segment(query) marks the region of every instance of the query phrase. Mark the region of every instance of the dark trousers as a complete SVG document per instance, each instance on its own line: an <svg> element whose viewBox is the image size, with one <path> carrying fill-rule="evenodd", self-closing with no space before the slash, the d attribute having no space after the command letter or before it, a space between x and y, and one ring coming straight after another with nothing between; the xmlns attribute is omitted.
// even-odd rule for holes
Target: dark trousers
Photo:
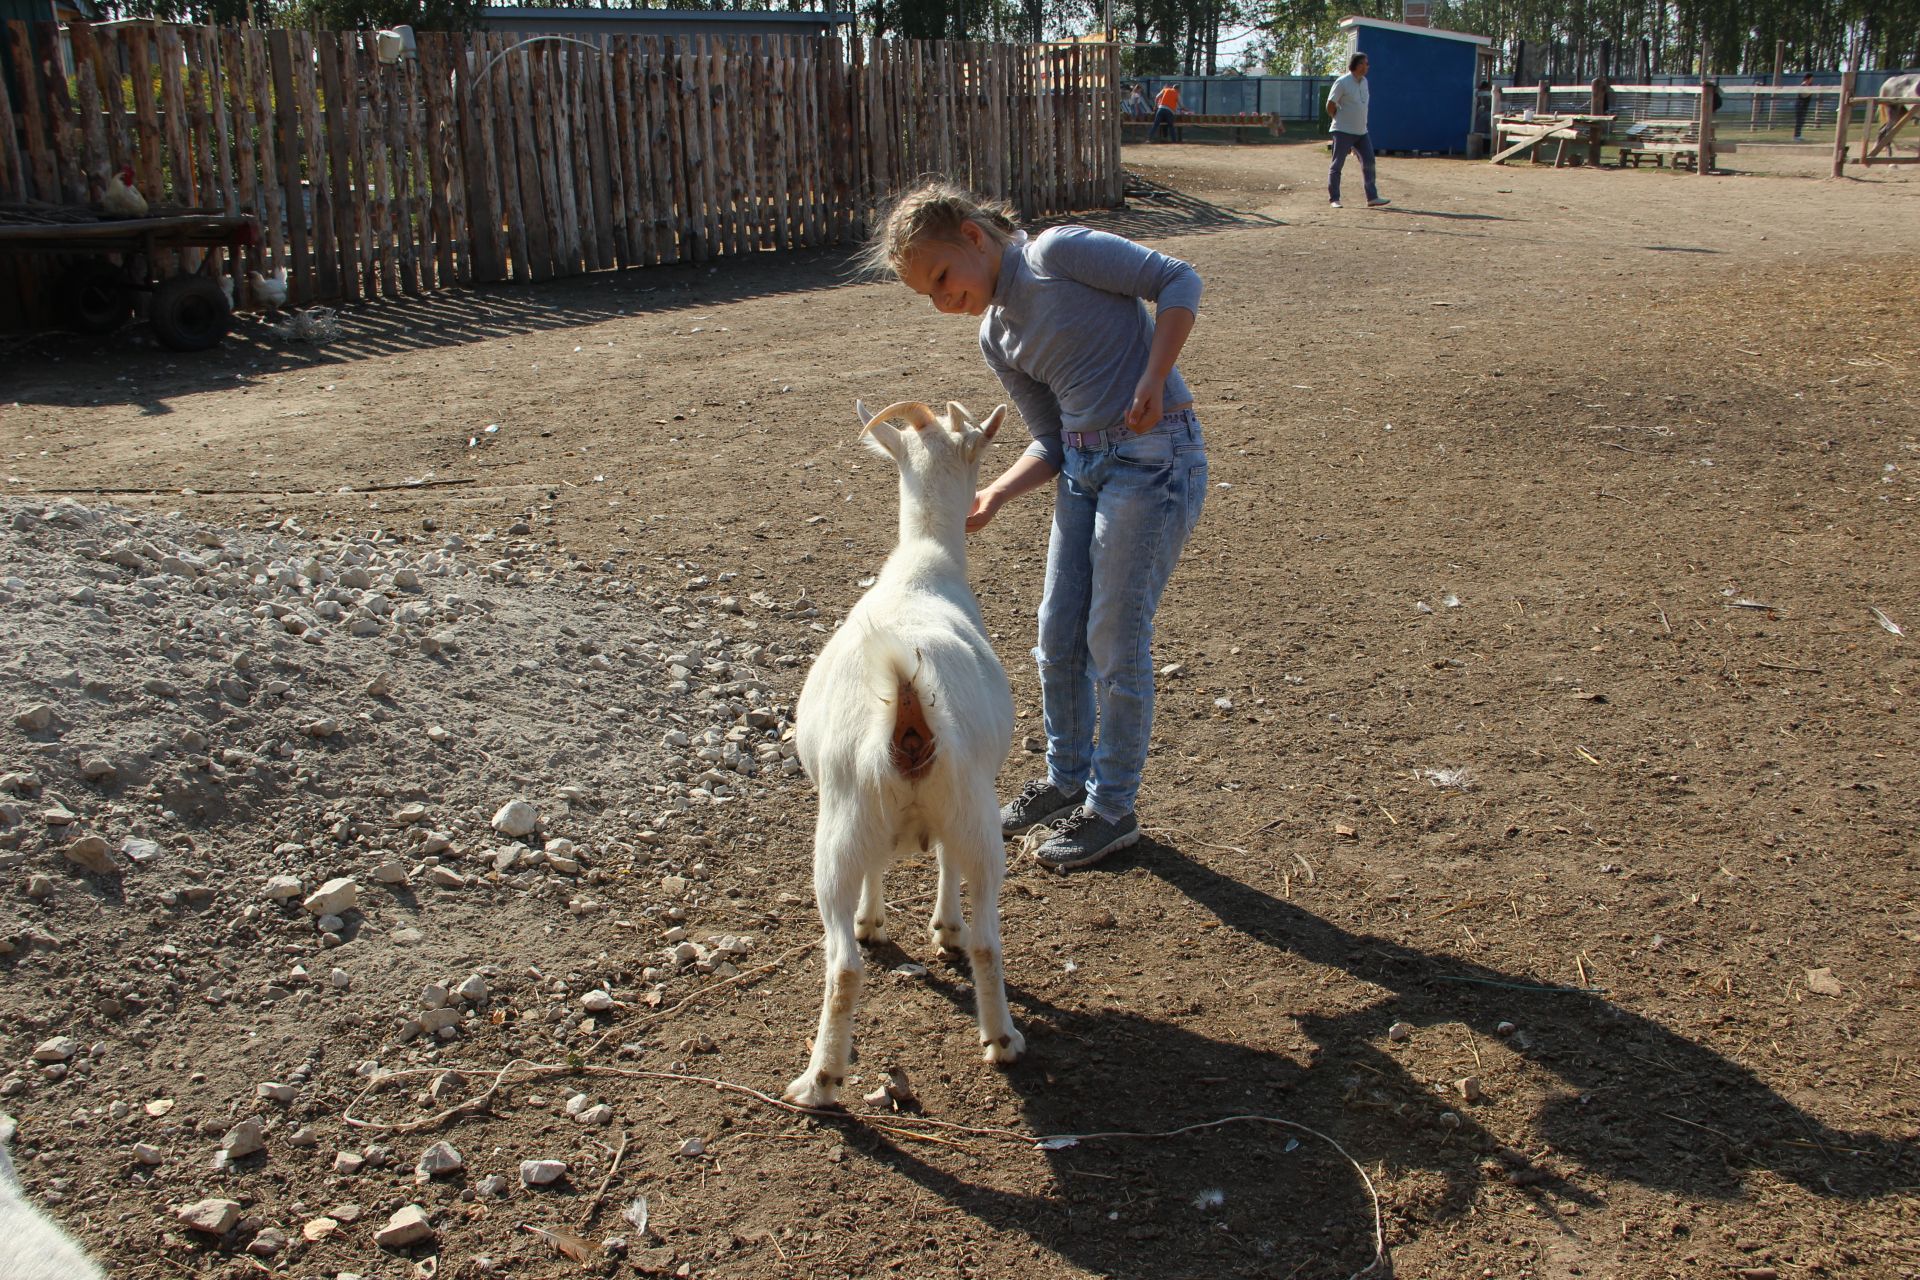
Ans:
<svg viewBox="0 0 1920 1280"><path fill-rule="evenodd" d="M1340 197L1341 172L1349 152L1357 153L1361 159L1364 184L1367 200L1379 199L1376 181L1375 154L1369 135L1334 131L1330 134L1334 144L1328 180L1329 201L1338 201Z"/></svg>
<svg viewBox="0 0 1920 1280"><path fill-rule="evenodd" d="M1156 108L1153 121L1149 134L1150 141L1161 134L1164 128L1168 141L1180 142L1180 132L1177 127L1175 112L1170 108L1161 106Z"/></svg>
<svg viewBox="0 0 1920 1280"><path fill-rule="evenodd" d="M1812 98L1803 96L1797 99L1795 109L1795 117L1794 138L1799 139L1803 132L1812 103Z"/></svg>

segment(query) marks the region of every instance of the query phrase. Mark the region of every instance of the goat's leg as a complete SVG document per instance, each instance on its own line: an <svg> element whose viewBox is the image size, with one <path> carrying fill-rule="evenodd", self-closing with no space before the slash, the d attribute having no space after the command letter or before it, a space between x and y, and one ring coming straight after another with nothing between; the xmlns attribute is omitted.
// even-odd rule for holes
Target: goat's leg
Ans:
<svg viewBox="0 0 1920 1280"><path fill-rule="evenodd" d="M863 981L864 962L855 935L855 909L866 876L867 856L872 851L877 862L881 856L862 845L856 821L834 822L824 799L816 831L815 888L825 932L823 947L825 986L822 1009L807 1070L788 1085L782 1096L803 1106L834 1106L850 1065L852 1044L852 1018Z"/></svg>
<svg viewBox="0 0 1920 1280"><path fill-rule="evenodd" d="M961 955L967 950L968 934L962 906L962 875L949 852L947 842L941 841L936 850L937 884L935 900L928 928L930 940L942 953L951 957Z"/></svg>
<svg viewBox="0 0 1920 1280"><path fill-rule="evenodd" d="M984 1062L1006 1064L1018 1060L1025 1050L1024 1036L1013 1026L1005 990L998 904L1005 859L1004 843L998 835L998 810L990 791L979 813L955 824L943 846L943 877L948 864L965 880L972 919L967 953L971 964Z"/></svg>
<svg viewBox="0 0 1920 1280"><path fill-rule="evenodd" d="M855 938L862 943L885 943L888 939L886 924L886 906L883 893L884 865L876 863L863 879L854 928Z"/></svg>

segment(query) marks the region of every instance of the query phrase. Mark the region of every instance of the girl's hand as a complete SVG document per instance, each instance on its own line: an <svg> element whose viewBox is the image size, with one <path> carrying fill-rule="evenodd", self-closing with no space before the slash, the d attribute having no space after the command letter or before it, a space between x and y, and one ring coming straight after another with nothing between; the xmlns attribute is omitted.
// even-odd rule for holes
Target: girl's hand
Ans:
<svg viewBox="0 0 1920 1280"><path fill-rule="evenodd" d="M986 527L1004 501L1004 497L996 491L990 488L977 491L965 523L966 533L975 533Z"/></svg>
<svg viewBox="0 0 1920 1280"><path fill-rule="evenodd" d="M1163 402L1164 380L1148 377L1140 380L1125 419L1126 425L1137 434L1150 430L1158 423L1163 415Z"/></svg>

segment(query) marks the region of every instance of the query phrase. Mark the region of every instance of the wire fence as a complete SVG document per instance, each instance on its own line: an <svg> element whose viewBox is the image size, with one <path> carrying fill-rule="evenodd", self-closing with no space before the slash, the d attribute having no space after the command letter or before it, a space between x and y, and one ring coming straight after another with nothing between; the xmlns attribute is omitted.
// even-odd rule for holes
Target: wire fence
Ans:
<svg viewBox="0 0 1920 1280"><path fill-rule="evenodd" d="M1792 140L1797 122L1806 136L1831 133L1835 125L1841 72L1815 72L1813 83L1829 91L1811 96L1804 122L1798 118L1799 75L1792 76L1775 88L1771 76L1721 76L1715 81L1722 87L1722 102L1714 117L1716 130L1747 140ZM1127 82L1140 84L1149 102L1168 84L1179 86L1183 107L1197 114L1274 114L1287 121L1319 121L1325 119L1324 104L1335 76L1141 76ZM1696 109L1697 95L1644 91L1619 95L1623 109L1637 121L1692 119ZM1551 96L1550 110L1586 112L1589 100L1587 86L1559 85ZM1638 81L1654 89L1698 90L1698 75L1658 75ZM1858 72L1856 94L1870 97L1897 70ZM1516 102L1535 86L1517 85L1510 76L1493 79ZM1739 92L1749 88L1770 90L1766 92Z"/></svg>

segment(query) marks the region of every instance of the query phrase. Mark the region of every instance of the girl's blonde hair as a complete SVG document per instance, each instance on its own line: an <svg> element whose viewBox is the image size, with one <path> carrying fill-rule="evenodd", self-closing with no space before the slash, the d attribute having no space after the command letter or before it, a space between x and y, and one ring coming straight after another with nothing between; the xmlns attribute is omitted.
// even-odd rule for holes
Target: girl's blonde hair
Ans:
<svg viewBox="0 0 1920 1280"><path fill-rule="evenodd" d="M993 240L1003 245L1011 242L1017 226L1015 209L1005 202L983 198L951 181L929 179L901 193L880 212L875 229L859 263L868 274L900 276L915 249L929 240L961 243L963 223L974 222Z"/></svg>

